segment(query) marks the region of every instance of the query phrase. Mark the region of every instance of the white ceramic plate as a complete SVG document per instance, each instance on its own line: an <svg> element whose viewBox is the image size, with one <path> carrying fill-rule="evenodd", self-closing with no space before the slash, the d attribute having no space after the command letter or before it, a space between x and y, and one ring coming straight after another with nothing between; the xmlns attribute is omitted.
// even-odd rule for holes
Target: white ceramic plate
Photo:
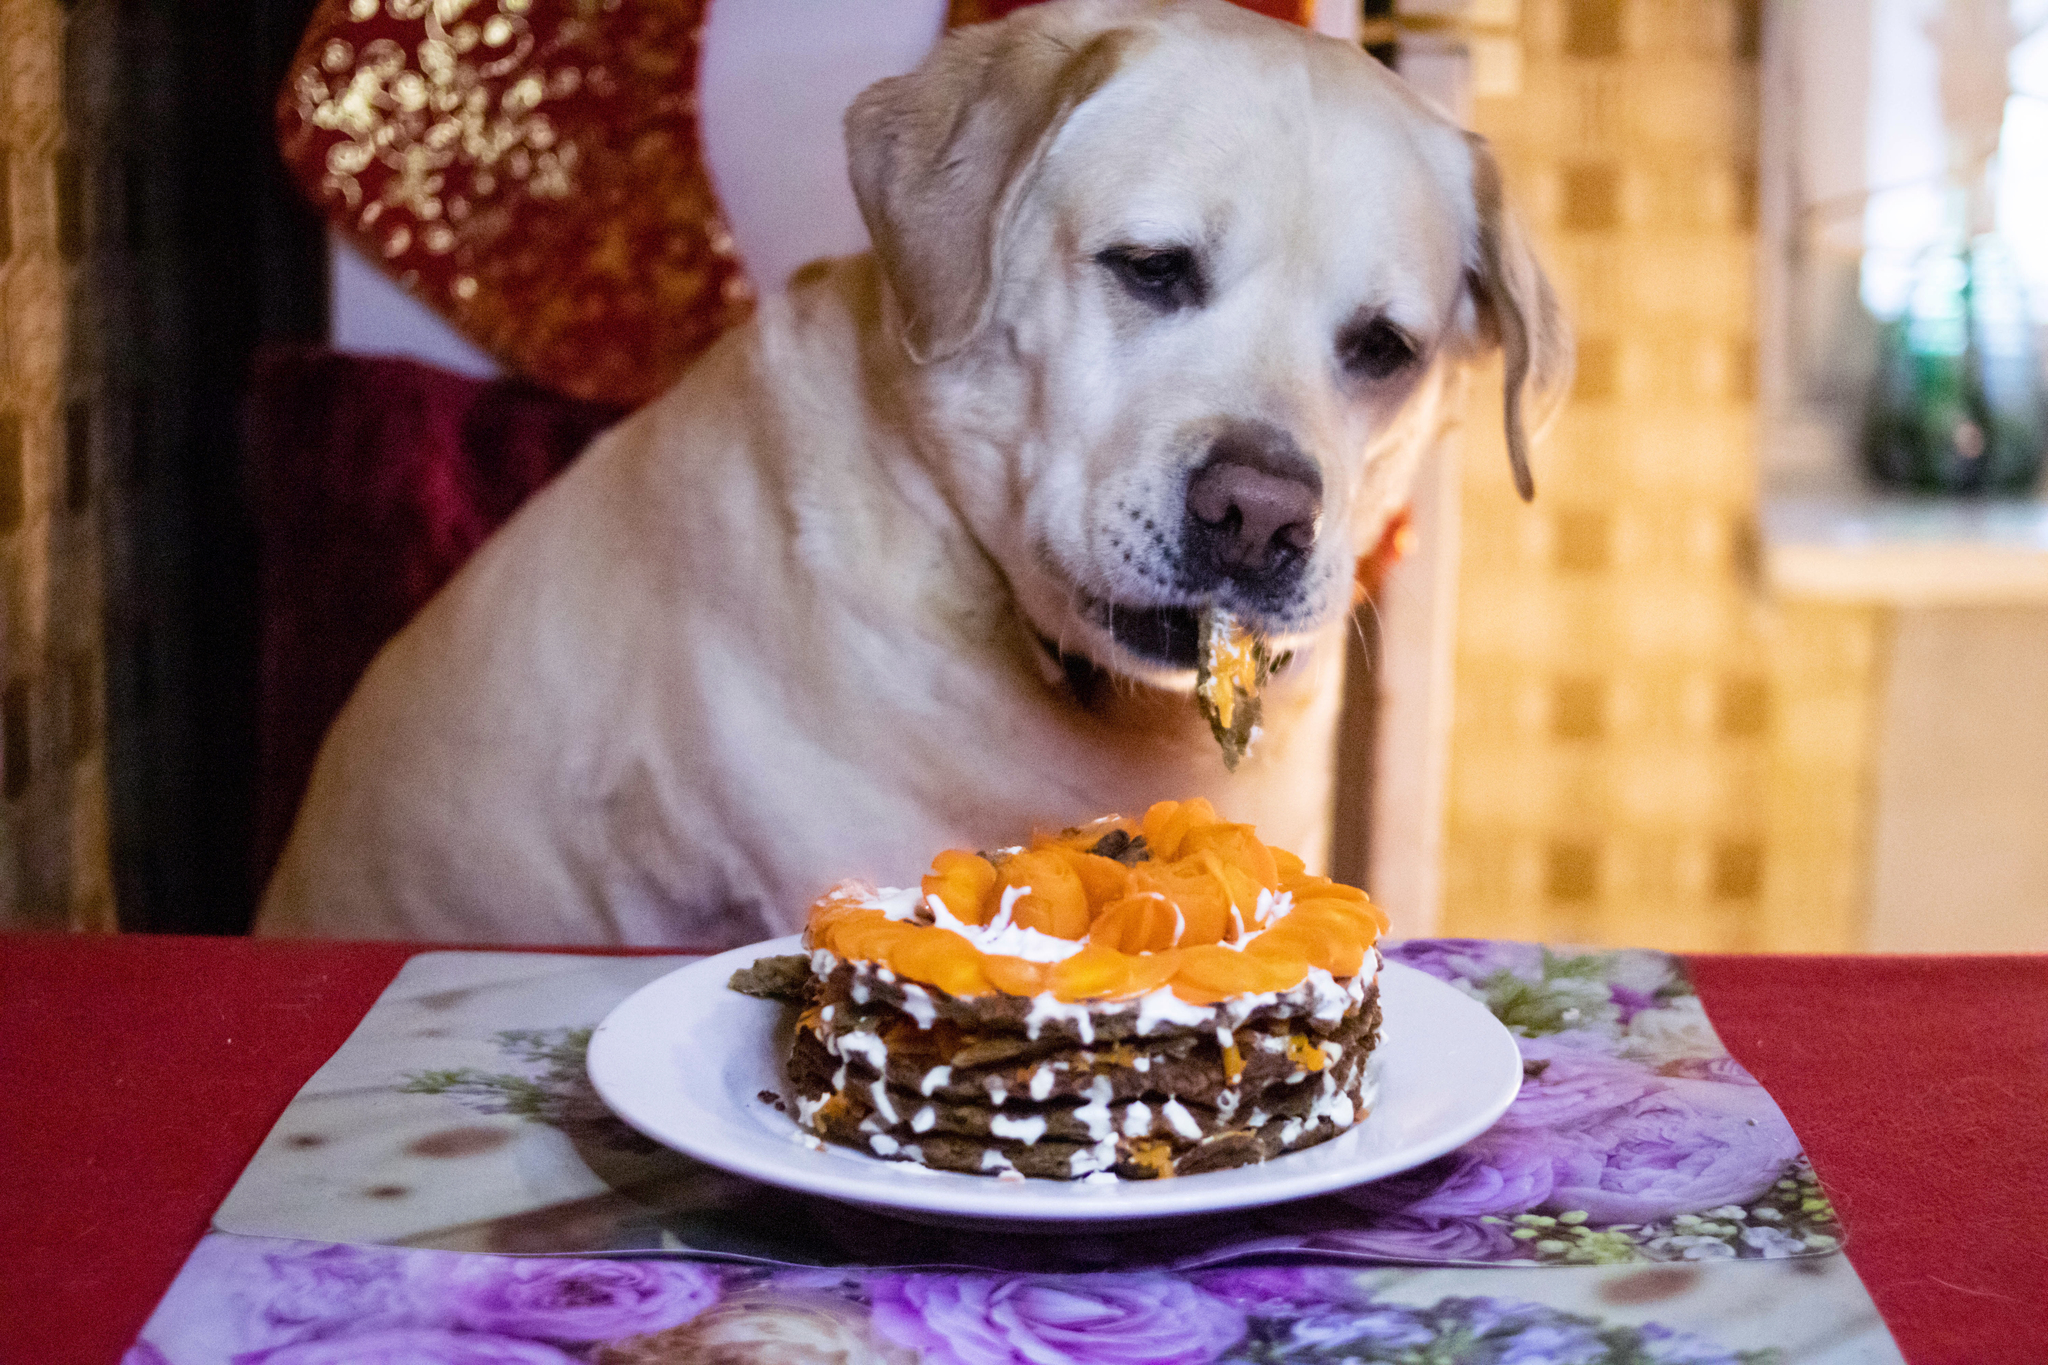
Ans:
<svg viewBox="0 0 2048 1365"><path fill-rule="evenodd" d="M1483 1006L1425 973L1389 961L1380 976L1384 1025L1375 1058L1379 1093L1369 1116L1337 1139L1263 1164L1167 1180L1091 1184L1044 1179L1006 1180L915 1167L830 1144L817 1151L801 1143L793 1120L758 1096L764 1090L787 1095L784 1073L793 1010L727 989L730 974L762 956L802 951L795 936L738 949L688 965L644 987L615 1008L591 1038L587 1069L596 1089L619 1116L649 1137L712 1165L770 1184L927 1220L975 1223L1023 1219L1086 1223L1159 1218L1266 1205L1336 1190L1395 1174L1445 1153L1487 1130L1513 1100L1523 1076L1520 1055L1510 1034Z"/></svg>

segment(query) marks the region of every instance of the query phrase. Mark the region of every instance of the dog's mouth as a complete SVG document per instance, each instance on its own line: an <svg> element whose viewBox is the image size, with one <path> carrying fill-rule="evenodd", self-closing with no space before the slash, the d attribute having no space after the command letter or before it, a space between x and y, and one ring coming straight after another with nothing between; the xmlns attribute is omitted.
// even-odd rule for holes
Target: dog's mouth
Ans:
<svg viewBox="0 0 2048 1365"><path fill-rule="evenodd" d="M1095 599L1087 603L1087 617L1106 631L1118 647L1141 660L1171 669L1188 670L1197 667L1201 648L1200 609L1189 606L1131 606Z"/></svg>

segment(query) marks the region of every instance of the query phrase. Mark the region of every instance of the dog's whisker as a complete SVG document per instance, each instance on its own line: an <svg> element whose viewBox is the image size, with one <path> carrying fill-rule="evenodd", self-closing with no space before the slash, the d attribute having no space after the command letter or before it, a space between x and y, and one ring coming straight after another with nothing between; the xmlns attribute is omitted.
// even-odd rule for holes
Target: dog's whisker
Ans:
<svg viewBox="0 0 2048 1365"><path fill-rule="evenodd" d="M1362 652L1369 664L1375 657L1373 639L1367 636L1360 610L1354 609L1350 614L1350 621L1353 630L1357 633ZM1367 596L1361 605L1372 613L1374 633L1383 636L1384 628L1384 621L1374 600Z"/></svg>

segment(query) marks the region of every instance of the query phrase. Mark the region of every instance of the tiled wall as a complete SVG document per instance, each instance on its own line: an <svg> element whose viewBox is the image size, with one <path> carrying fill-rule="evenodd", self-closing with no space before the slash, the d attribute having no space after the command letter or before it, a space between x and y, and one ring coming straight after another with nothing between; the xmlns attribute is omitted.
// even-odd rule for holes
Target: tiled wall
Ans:
<svg viewBox="0 0 2048 1365"><path fill-rule="evenodd" d="M113 927L107 858L101 619L102 460L107 421L76 326L87 256L86 172L65 117L66 71L65 14L55 0L0 0L0 927Z"/></svg>
<svg viewBox="0 0 2048 1365"><path fill-rule="evenodd" d="M1873 612L1775 608L1754 587L1754 318L1758 0L1526 0L1521 8L1522 78L1518 93L1476 101L1474 121L1497 145L1512 192L1533 226L1580 335L1577 386L1541 452L1533 507L1516 500L1496 436L1498 393L1476 388L1464 465L1463 536L1446 865L1445 932L1707 950L1851 948L1858 939L1879 623Z"/></svg>

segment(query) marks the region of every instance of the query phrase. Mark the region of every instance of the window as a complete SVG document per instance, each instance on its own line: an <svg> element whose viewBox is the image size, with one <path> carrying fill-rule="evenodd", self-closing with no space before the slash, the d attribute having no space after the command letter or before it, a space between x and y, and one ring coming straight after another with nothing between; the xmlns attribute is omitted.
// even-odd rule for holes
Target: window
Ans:
<svg viewBox="0 0 2048 1365"><path fill-rule="evenodd" d="M1949 231L1950 208L1944 188L1948 144L1940 92L1941 55L1929 29L1943 8L1938 0L1871 0L1869 92L1864 173L1872 192L1863 209L1864 253L1861 286L1862 302L1879 318L1895 317L1903 311L1917 260ZM1997 158L1992 171L2000 228L2018 259L2035 321L2048 326L2048 0L2011 0L2010 15L2022 38L2008 60L2011 94L2006 102ZM1985 0L1949 0L1959 12Z"/></svg>

